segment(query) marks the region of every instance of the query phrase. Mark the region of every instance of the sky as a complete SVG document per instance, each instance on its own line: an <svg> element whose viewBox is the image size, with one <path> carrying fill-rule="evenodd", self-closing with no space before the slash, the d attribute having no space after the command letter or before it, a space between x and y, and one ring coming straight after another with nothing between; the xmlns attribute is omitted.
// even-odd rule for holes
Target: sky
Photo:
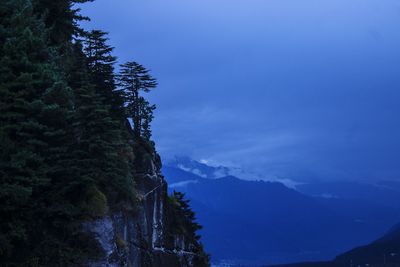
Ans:
<svg viewBox="0 0 400 267"><path fill-rule="evenodd" d="M82 13L91 17L92 21L83 25L88 29L100 29L109 32L110 41L120 62L135 60L147 67L158 80L160 86L147 96L157 106L156 117L153 123L153 136L161 156L165 159L178 155L185 155L217 164L240 167L268 175L300 181L338 179L372 181L383 179L400 179L400 2L395 0L147 0L98 0L83 6Z"/></svg>

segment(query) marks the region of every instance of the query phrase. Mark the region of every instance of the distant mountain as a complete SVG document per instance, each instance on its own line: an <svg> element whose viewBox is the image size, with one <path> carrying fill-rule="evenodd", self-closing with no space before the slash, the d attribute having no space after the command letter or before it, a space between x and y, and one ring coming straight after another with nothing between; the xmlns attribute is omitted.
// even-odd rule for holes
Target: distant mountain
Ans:
<svg viewBox="0 0 400 267"><path fill-rule="evenodd" d="M359 266L382 267L400 267L400 224L399 223L383 236L366 246L360 246L338 256L332 262L310 262L280 265L270 266L271 267L336 267Z"/></svg>
<svg viewBox="0 0 400 267"><path fill-rule="evenodd" d="M383 180L377 183L379 184L377 185L389 188L393 190L395 190L400 191L400 181L390 180Z"/></svg>
<svg viewBox="0 0 400 267"><path fill-rule="evenodd" d="M376 266L379 264L389 266L400 266L400 223L394 227L386 234L382 237L368 245L359 247L351 250L347 252L336 257L334 263L339 266L344 266L351 262L355 266L372 266L372 265Z"/></svg>
<svg viewBox="0 0 400 267"><path fill-rule="evenodd" d="M168 168L177 169L208 179L215 179L230 176L240 177L240 179L247 180L266 180L271 181L280 182L292 188L297 184L295 181L289 179L279 178L278 177L254 172L250 171L237 167L211 166L206 162L201 162L197 161L185 156L176 156L166 161L165 168L168 169Z"/></svg>
<svg viewBox="0 0 400 267"><path fill-rule="evenodd" d="M330 260L340 253L356 246L370 242L382 234L387 227L400 218L396 210L389 206L365 201L361 199L350 199L338 197L308 195L289 188L280 183L259 181L247 181L231 176L216 178L212 173L218 173L214 167L192 161L182 163L176 162L172 165L163 166L163 172L172 189L185 192L190 200L193 208L204 227L202 232L204 244L212 256L214 262L226 262L228 267L237 264L255 265L285 263L303 261ZM197 170L201 172L202 176L195 174ZM225 167L218 167L220 171Z"/></svg>
<svg viewBox="0 0 400 267"><path fill-rule="evenodd" d="M304 184L300 184L296 186L296 189L301 192L308 195L330 198L354 200L358 200L376 203L386 206L390 206L400 210L400 188L396 182L384 181L376 184L370 183L351 182L343 181L337 181L333 182L323 182Z"/></svg>
<svg viewBox="0 0 400 267"><path fill-rule="evenodd" d="M178 183L183 182L197 181L203 179L203 178L197 175L187 171L185 171L179 168L167 166L163 166L162 169L163 174L166 178L169 184L173 186L179 186Z"/></svg>
<svg viewBox="0 0 400 267"><path fill-rule="evenodd" d="M265 267L338 267L340 266L336 266L333 262L304 262L300 263L287 264L279 265L269 265ZM351 267L351 265L347 265L346 267L350 266Z"/></svg>
<svg viewBox="0 0 400 267"><path fill-rule="evenodd" d="M177 169L200 176L202 178L214 179L226 176L230 174L230 169L226 167L220 166L215 167L207 165L207 164L196 161L188 157L184 156L176 156L172 159L168 160L166 166L172 168Z"/></svg>

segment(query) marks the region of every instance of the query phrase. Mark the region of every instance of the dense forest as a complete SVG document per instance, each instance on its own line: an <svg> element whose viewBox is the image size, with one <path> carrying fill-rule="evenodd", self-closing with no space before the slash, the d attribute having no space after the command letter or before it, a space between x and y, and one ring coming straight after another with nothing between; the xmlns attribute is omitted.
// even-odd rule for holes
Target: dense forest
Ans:
<svg viewBox="0 0 400 267"><path fill-rule="evenodd" d="M145 67L134 61L122 63L116 72L117 59L112 55L113 49L108 43L107 33L100 30L87 31L79 26L79 21L90 19L81 15L77 5L91 0L2 0L0 7L0 199L0 266L78 266L90 258L95 258L98 252L93 236L82 230L82 222L103 216L110 209L118 209L122 203L130 203L134 210L140 203L141 199L135 188L135 166L130 158L135 156L135 146L140 145L154 150L154 143L151 139L151 124L155 107L143 95L157 86L157 82ZM195 221L194 215L182 194L176 193L169 197L173 209L171 221L176 221L176 225L187 225L195 239L200 240L196 233L200 227ZM203 265L208 265L208 258L204 253L204 258L198 261ZM198 250L202 250L201 244L197 242Z"/></svg>

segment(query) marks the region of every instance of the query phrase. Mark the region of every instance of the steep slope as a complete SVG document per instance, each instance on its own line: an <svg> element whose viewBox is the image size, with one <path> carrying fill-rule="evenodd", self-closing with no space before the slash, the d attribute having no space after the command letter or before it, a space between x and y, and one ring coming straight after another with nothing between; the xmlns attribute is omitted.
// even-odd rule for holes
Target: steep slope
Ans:
<svg viewBox="0 0 400 267"><path fill-rule="evenodd" d="M180 194L167 195L167 185L160 172L161 163L151 140L151 123L155 106L149 103L140 92L147 92L158 84L145 67L133 61L123 65L118 75L114 70L116 59L112 54L113 48L107 44L108 38L106 33L100 30L86 31L79 26L81 21L87 19L76 5L93 0L60 0L56 1L40 0L4 0L0 6L0 193L0 266L208 266L208 257L204 252L196 231L200 228L186 199Z"/></svg>
<svg viewBox="0 0 400 267"><path fill-rule="evenodd" d="M88 266L161 266L165 267L186 266L208 266L208 259L196 235L191 229L185 229L185 225L176 225L176 219L184 222L185 218L176 218L177 214L175 208L167 191L167 185L160 171L161 162L159 157L150 145L143 143L134 145L135 158L133 162L136 187L139 197L137 206L133 207L127 202L121 203L119 207L111 209L105 216L85 223L84 226L87 231L93 234L102 250L102 256L88 263Z"/></svg>
<svg viewBox="0 0 400 267"><path fill-rule="evenodd" d="M368 245L356 248L350 251L340 255L335 258L334 263L338 266L344 266L351 262L353 264L356 266L360 265L363 266L369 264L369 266L400 266L400 223L392 228L389 232L382 237Z"/></svg>
<svg viewBox="0 0 400 267"><path fill-rule="evenodd" d="M382 237L373 242L368 245L355 248L338 256L332 262L309 262L280 265L276 265L273 267L337 267L358 266L381 267L396 267L400 266L400 224L397 224Z"/></svg>

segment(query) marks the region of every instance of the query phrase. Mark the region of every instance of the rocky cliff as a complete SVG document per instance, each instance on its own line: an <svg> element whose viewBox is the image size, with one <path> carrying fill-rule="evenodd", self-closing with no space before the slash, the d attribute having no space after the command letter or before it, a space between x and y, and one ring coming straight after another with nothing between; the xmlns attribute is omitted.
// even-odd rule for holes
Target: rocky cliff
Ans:
<svg viewBox="0 0 400 267"><path fill-rule="evenodd" d="M98 243L102 256L88 263L89 267L122 266L146 267L155 266L170 267L183 266L208 266L208 257L204 252L196 234L189 229L184 229L176 224L175 211L176 207L172 203L167 191L168 186L161 172L161 159L150 144L143 143L134 145L134 157L132 161L138 196L138 203L134 207L127 202L117 208L111 208L105 216L86 222L83 227L93 235Z"/></svg>

